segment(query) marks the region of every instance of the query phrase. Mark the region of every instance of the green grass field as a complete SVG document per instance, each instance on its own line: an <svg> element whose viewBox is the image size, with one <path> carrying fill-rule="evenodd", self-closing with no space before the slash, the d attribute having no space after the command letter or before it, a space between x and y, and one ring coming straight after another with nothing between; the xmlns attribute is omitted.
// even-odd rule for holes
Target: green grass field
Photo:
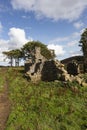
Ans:
<svg viewBox="0 0 87 130"><path fill-rule="evenodd" d="M6 71L5 75L7 79L7 81L9 88L9 97L11 101L11 111L7 122L7 126L5 130L87 130L87 87L82 87L80 86L76 83L67 83L67 85L61 82L39 82L36 84L30 82L23 78L23 70L22 68L18 69L19 68L8 68ZM3 83L3 79L2 78L2 82L0 77L1 84Z"/></svg>

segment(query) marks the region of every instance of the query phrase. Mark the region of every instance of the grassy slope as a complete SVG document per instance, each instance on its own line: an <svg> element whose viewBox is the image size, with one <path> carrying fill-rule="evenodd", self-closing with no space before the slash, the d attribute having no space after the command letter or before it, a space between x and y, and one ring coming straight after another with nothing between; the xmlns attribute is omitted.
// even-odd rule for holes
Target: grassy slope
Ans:
<svg viewBox="0 0 87 130"><path fill-rule="evenodd" d="M12 107L10 115L7 123L7 127L6 130L86 130L87 128L87 87L81 87L74 83L72 84L68 84L65 88L65 84L64 86L63 83L46 82L42 82L35 84L31 83L27 81L23 78L23 74L21 73L21 69L13 69L9 68L6 75L8 80L9 88L9 95L12 103Z"/></svg>

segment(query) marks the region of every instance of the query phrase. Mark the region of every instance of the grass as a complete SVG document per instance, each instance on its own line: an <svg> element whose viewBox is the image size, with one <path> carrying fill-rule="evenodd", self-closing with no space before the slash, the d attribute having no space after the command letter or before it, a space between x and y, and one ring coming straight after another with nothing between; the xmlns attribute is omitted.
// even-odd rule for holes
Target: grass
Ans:
<svg viewBox="0 0 87 130"><path fill-rule="evenodd" d="M23 69L13 68L9 68L6 74L9 86L9 97L12 103L11 112L8 119L7 124L6 130L87 130L87 87L82 87L75 83L68 83L66 86L64 83L60 82L39 82L36 84L29 82L25 79L23 77Z"/></svg>
<svg viewBox="0 0 87 130"><path fill-rule="evenodd" d="M4 87L5 81L5 76L2 74L4 73L2 68L0 68L0 94L2 92Z"/></svg>
<svg viewBox="0 0 87 130"><path fill-rule="evenodd" d="M0 92L2 92L4 84L4 82L2 81L4 81L2 77L0 77Z"/></svg>

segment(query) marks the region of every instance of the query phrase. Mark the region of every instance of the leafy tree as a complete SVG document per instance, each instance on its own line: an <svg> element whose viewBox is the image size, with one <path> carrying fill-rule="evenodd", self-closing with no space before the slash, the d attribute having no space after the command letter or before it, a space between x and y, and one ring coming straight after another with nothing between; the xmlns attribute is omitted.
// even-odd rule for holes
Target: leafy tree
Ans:
<svg viewBox="0 0 87 130"><path fill-rule="evenodd" d="M15 58L15 66L19 66L19 62L20 60L23 56L23 54L21 50L17 49L13 50L12 49L13 55L14 60Z"/></svg>
<svg viewBox="0 0 87 130"><path fill-rule="evenodd" d="M81 36L80 43L81 48L82 46L83 55L86 56L87 56L87 27L82 34Z"/></svg>
<svg viewBox="0 0 87 130"><path fill-rule="evenodd" d="M13 65L13 59L15 59L15 66L19 66L19 61L22 57L23 58L26 60L28 57L28 59L31 58L33 62L35 59L35 49L36 47L40 47L41 49L41 53L45 58L49 60L49 59L53 59L55 56L56 55L51 53L51 52L47 47L47 46L42 43L38 41L31 41L27 43L20 49L22 50L17 49L4 52L2 53L5 54L7 57L8 58L10 59L10 63L12 67Z"/></svg>
<svg viewBox="0 0 87 130"><path fill-rule="evenodd" d="M81 38L79 42L80 42L80 45L78 46L81 46L84 58L84 68L87 73L87 27L82 34L81 37Z"/></svg>
<svg viewBox="0 0 87 130"><path fill-rule="evenodd" d="M41 49L41 54L47 59L51 59L55 57L55 55L52 55L50 51L47 47L47 46L42 43L39 41L31 41L27 43L23 46L22 50L24 54L25 58L27 58L32 57L30 58L34 59L35 49L35 47L40 47Z"/></svg>
<svg viewBox="0 0 87 130"><path fill-rule="evenodd" d="M3 52L3 55L4 53L7 57L8 58L10 59L10 63L12 67L13 65L13 59L15 59L15 66L19 66L19 59L23 57L22 51L18 49L14 49L16 50L6 51L8 52Z"/></svg>
<svg viewBox="0 0 87 130"><path fill-rule="evenodd" d="M10 59L10 62L9 62L12 67L13 65L13 52L11 51L6 51L2 53L7 56L8 59Z"/></svg>

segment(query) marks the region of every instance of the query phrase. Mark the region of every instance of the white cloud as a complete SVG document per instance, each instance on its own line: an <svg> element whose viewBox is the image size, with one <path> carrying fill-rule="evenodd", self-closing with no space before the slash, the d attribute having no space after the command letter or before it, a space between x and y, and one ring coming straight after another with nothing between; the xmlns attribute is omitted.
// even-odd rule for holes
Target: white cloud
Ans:
<svg viewBox="0 0 87 130"><path fill-rule="evenodd" d="M80 31L76 32L75 32L71 35L71 39L76 39L76 38L80 39L82 33L84 32L85 28L81 29Z"/></svg>
<svg viewBox="0 0 87 130"><path fill-rule="evenodd" d="M30 19L31 17L30 16L22 15L22 18L25 19Z"/></svg>
<svg viewBox="0 0 87 130"><path fill-rule="evenodd" d="M84 28L79 31L75 32L71 34L66 37L57 37L49 41L50 44L62 44L67 43L67 45L71 45L68 43L72 43L73 44L77 42L78 43L80 39L81 35L84 31L85 29Z"/></svg>
<svg viewBox="0 0 87 130"><path fill-rule="evenodd" d="M8 45L10 49L12 49L19 48L23 46L23 44L25 44L28 40L25 35L25 31L24 30L19 28L13 28L15 27L11 28L10 29L8 34L9 36L9 40Z"/></svg>
<svg viewBox="0 0 87 130"><path fill-rule="evenodd" d="M46 47L48 47L48 49L53 49L54 50L57 57L60 56L62 56L65 52L62 46L60 45L50 44Z"/></svg>
<svg viewBox="0 0 87 130"><path fill-rule="evenodd" d="M84 22L83 24L80 20L79 22L76 22L73 24L75 28L79 29L83 27L84 26Z"/></svg>
<svg viewBox="0 0 87 130"><path fill-rule="evenodd" d="M67 37L59 37L57 38L56 38L50 41L51 45L53 42L55 44L67 41L70 39Z"/></svg>
<svg viewBox="0 0 87 130"><path fill-rule="evenodd" d="M8 40L6 40L0 39L0 52L8 49Z"/></svg>
<svg viewBox="0 0 87 130"><path fill-rule="evenodd" d="M78 40L73 40L75 41L71 41L68 43L66 44L70 47L74 47L72 46L78 45Z"/></svg>
<svg viewBox="0 0 87 130"><path fill-rule="evenodd" d="M79 41L81 37L82 32L83 34L84 29L82 29L69 35L67 36L69 37L58 37L50 41L49 42L49 43L48 47L55 50L56 50L56 55L58 55L58 60L59 58L62 59L72 56L78 55L82 55L82 52L80 51L81 49L81 47L79 47ZM63 48L62 49L62 52L61 49L59 47ZM52 46L50 47L49 46L50 44ZM58 45L58 49L57 47Z"/></svg>
<svg viewBox="0 0 87 130"><path fill-rule="evenodd" d="M74 1L68 0L54 0L56 1L50 0L25 0L27 1L21 0L11 0L11 3L14 9L17 9L22 10L20 9L27 11L33 11L36 15L36 17L45 17L53 19L53 20L66 19L70 21L72 21L78 19L84 10L87 6L87 0L72 0Z"/></svg>
<svg viewBox="0 0 87 130"><path fill-rule="evenodd" d="M8 33L9 37L9 39L8 40L0 39L0 61L3 61L5 57L2 53L4 51L6 51L14 49L21 48L23 45L24 44L30 40L26 38L26 35L24 30L23 29L12 27L14 28L10 28Z"/></svg>
<svg viewBox="0 0 87 130"><path fill-rule="evenodd" d="M78 38L81 34L81 32L74 32L71 37L75 39L76 38Z"/></svg>
<svg viewBox="0 0 87 130"><path fill-rule="evenodd" d="M2 61L6 58L5 55L1 54L3 53L1 52L8 51L8 41L1 39L0 40L0 64L1 62Z"/></svg>
<svg viewBox="0 0 87 130"><path fill-rule="evenodd" d="M73 56L77 56L82 55L82 52L80 51L70 51L70 55Z"/></svg>

